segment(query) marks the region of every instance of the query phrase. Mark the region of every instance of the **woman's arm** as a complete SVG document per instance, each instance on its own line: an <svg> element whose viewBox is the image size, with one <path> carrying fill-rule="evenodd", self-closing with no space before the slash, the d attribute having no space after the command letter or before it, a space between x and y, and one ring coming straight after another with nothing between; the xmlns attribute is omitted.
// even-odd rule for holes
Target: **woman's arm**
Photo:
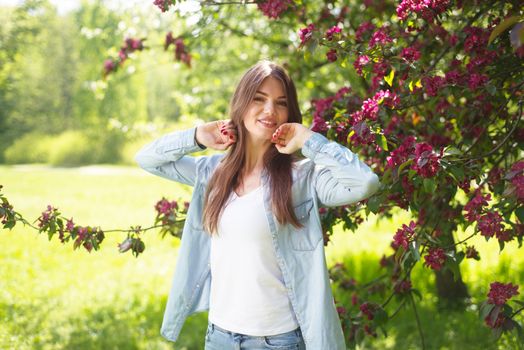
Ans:
<svg viewBox="0 0 524 350"><path fill-rule="evenodd" d="M354 203L369 197L377 191L380 185L378 177L367 165L358 159L357 155L353 153L348 149L337 143L329 140L322 135L317 133L313 133L304 144L302 148L302 154L312 160L315 164L315 187L319 201L326 206L336 206Z"/></svg>
<svg viewBox="0 0 524 350"><path fill-rule="evenodd" d="M303 155L312 160L315 165L314 184L318 199L324 206L336 206L350 204L367 198L377 191L379 187L378 176L364 163L359 160L357 156L348 149L337 143L329 140L321 134L313 132L300 123L284 123L274 133L272 140L281 153L292 153L301 148Z"/></svg>
<svg viewBox="0 0 524 350"><path fill-rule="evenodd" d="M205 149L198 146L195 137L196 127L185 130L172 132L161 137L144 146L135 156L135 161L145 170L153 174L172 180L193 186L196 176L196 171L197 157L185 156L187 154Z"/></svg>
<svg viewBox="0 0 524 350"><path fill-rule="evenodd" d="M135 161L145 170L159 176L189 185L194 186L197 173L197 162L204 157L197 157L185 156L187 154L205 149L208 147L217 150L224 150L231 146L236 141L237 135L236 130L230 120L219 120L200 125L186 130L172 132L157 139L143 147L135 156Z"/></svg>

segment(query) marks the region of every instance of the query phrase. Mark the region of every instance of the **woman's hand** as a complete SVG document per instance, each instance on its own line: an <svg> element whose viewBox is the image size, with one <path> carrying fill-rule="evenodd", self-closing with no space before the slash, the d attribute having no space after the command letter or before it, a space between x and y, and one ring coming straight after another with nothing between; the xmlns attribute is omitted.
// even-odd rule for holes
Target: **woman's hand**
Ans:
<svg viewBox="0 0 524 350"><path fill-rule="evenodd" d="M276 148L280 153L289 154L293 153L298 150L302 148L305 142L314 132L303 125L298 123L284 123L277 128L272 137L271 142L275 143Z"/></svg>
<svg viewBox="0 0 524 350"><path fill-rule="evenodd" d="M197 126L195 138L198 143L212 149L219 150L224 150L237 141L237 133L236 128L230 120L221 120L207 123Z"/></svg>

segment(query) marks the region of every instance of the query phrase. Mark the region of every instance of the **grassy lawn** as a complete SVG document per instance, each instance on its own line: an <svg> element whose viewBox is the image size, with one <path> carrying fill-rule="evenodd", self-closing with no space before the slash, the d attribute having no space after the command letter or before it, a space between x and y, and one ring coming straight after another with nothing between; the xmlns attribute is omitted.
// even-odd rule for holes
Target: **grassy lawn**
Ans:
<svg viewBox="0 0 524 350"><path fill-rule="evenodd" d="M206 313L189 318L184 327L179 343L173 344L160 338L159 329L175 263L178 241L170 238L162 239L153 231L145 235L146 251L137 259L129 253L119 255L116 244L124 238L124 233L108 233L100 251L89 253L83 250L73 251L71 244L63 245L56 240L51 241L29 228L18 226L12 231L0 230L0 349L202 349L207 317ZM191 188L152 176L135 167L117 167L109 166L66 169L31 166L10 167L0 166L0 184L4 185L3 192L18 211L30 220L35 220L49 203L58 208L67 217L73 217L76 224L100 226L105 229L126 228L132 225L148 226L154 221L154 203L162 197L189 199ZM518 349L509 337L497 345L491 341L488 330L478 318L474 304L466 314L441 313L435 306L435 295L432 288L433 274L427 269L420 267L415 270L414 284L425 296L418 309L429 349ZM344 260L357 281L367 281L378 272L378 258L385 252L397 227L410 220L406 213L401 213L392 220L377 224L371 217L356 234L337 232L327 250L328 264ZM524 254L513 243L499 256L497 243L480 240L476 244L483 260L462 263L462 271L474 303L484 299L491 281L514 282L524 287ZM407 309L399 314L389 329L389 338L380 338L366 345L364 349L419 349L420 345L412 311Z"/></svg>

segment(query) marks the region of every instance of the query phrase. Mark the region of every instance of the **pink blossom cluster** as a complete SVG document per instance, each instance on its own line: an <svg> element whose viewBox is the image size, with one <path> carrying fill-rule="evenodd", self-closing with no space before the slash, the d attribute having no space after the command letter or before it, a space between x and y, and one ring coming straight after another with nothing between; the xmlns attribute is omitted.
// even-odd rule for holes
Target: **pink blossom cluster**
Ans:
<svg viewBox="0 0 524 350"><path fill-rule="evenodd" d="M419 60L419 59L421 55L420 51L416 48L414 47L406 47L408 48L403 48L400 55L403 59L410 63Z"/></svg>
<svg viewBox="0 0 524 350"><path fill-rule="evenodd" d="M514 188L514 192L518 202L520 203L524 202L524 160L520 160L515 163L511 166L510 171L506 176L506 177Z"/></svg>
<svg viewBox="0 0 524 350"><path fill-rule="evenodd" d="M369 63L370 61L370 60L369 56L365 55L361 55L359 56L358 56L353 65L358 74L361 76L363 75L362 73L363 67Z"/></svg>
<svg viewBox="0 0 524 350"><path fill-rule="evenodd" d="M258 7L263 13L263 14L269 18L274 19L278 18L281 14L283 12L287 9L292 2L291 0L264 0L266 1L257 2Z"/></svg>
<svg viewBox="0 0 524 350"><path fill-rule="evenodd" d="M169 11L168 10L173 1L171 0L154 0L153 3L156 6L163 12Z"/></svg>
<svg viewBox="0 0 524 350"><path fill-rule="evenodd" d="M374 305L368 302L365 302L361 304L359 308L363 315L364 314L367 318L369 320L373 320L375 311L376 311Z"/></svg>
<svg viewBox="0 0 524 350"><path fill-rule="evenodd" d="M477 220L477 227L481 234L487 238L490 238L497 235L497 239L500 235L504 235L503 231L504 227L502 224L503 220L502 216L498 212L494 211L489 211L481 215Z"/></svg>
<svg viewBox="0 0 524 350"><path fill-rule="evenodd" d="M518 286L511 283L506 284L499 282L494 282L490 284L490 289L488 293L488 303L495 305L503 305L510 299L514 296L519 295Z"/></svg>
<svg viewBox="0 0 524 350"><path fill-rule="evenodd" d="M184 63L189 67L191 66L191 56L187 49L187 47L184 42L183 38L181 37L174 38L172 32L167 32L164 43L164 49L167 50L170 46L170 45L174 44L175 50L174 48L175 59Z"/></svg>
<svg viewBox="0 0 524 350"><path fill-rule="evenodd" d="M55 221L59 214L58 210L50 205L48 205L47 208L41 215L37 220L38 220L38 227L41 229L47 227L51 222Z"/></svg>
<svg viewBox="0 0 524 350"><path fill-rule="evenodd" d="M396 10L397 15L401 20L405 20L411 12L419 14L428 21L431 21L435 15L439 14L445 11L449 4L449 0L402 0L398 6Z"/></svg>
<svg viewBox="0 0 524 350"><path fill-rule="evenodd" d="M341 28L338 27L338 26L334 26L327 30L325 36L328 41L332 41L334 36L341 33Z"/></svg>
<svg viewBox="0 0 524 350"><path fill-rule="evenodd" d="M463 207L466 212L464 216L469 222L473 222L478 220L483 210L483 207L488 205L488 203L491 199L491 194L487 193L484 197L480 192L481 191L476 191L474 197Z"/></svg>
<svg viewBox="0 0 524 350"><path fill-rule="evenodd" d="M372 32L375 28L375 24L374 26L371 22L367 22L367 21L360 24L356 31L355 36L356 41L359 42L363 41L363 36L368 33Z"/></svg>
<svg viewBox="0 0 524 350"><path fill-rule="evenodd" d="M301 41L301 46L305 44L308 40L309 41L313 34L313 32L315 29L315 28L314 24L310 24L306 27L299 30L299 37Z"/></svg>
<svg viewBox="0 0 524 350"><path fill-rule="evenodd" d="M440 167L440 159L442 155L437 155L433 150L432 146L427 143L419 143L415 145L414 162L412 166L412 169L416 170L419 175L425 178L429 178L435 176L438 171Z"/></svg>
<svg viewBox="0 0 524 350"><path fill-rule="evenodd" d="M328 114L331 110L333 103L340 100L352 90L348 87L343 87L338 90L334 96L329 96L323 99L315 99L311 101L315 109L313 116L312 130L316 132L326 132L330 126L328 121L332 117Z"/></svg>
<svg viewBox="0 0 524 350"><path fill-rule="evenodd" d="M415 231L416 223L412 220L409 225L403 224L401 228L399 228L393 238L393 241L391 245L393 249L397 250L401 246L405 249L403 250L408 250L408 245L415 235Z"/></svg>
<svg viewBox="0 0 524 350"><path fill-rule="evenodd" d="M424 77L423 80L424 85L426 93L429 96L436 96L440 90L444 85L445 81L443 77L438 76L435 76L431 77Z"/></svg>
<svg viewBox="0 0 524 350"><path fill-rule="evenodd" d="M326 53L326 57L329 62L334 62L336 61L338 57L337 58L337 53L336 49L331 49Z"/></svg>
<svg viewBox="0 0 524 350"><path fill-rule="evenodd" d="M411 281L404 279L397 281L394 285L394 292L398 294L405 294L409 292L412 288L412 284Z"/></svg>
<svg viewBox="0 0 524 350"><path fill-rule="evenodd" d="M155 204L155 210L156 208L158 214L169 215L175 212L178 208L178 203L175 201L170 201L165 198L163 198Z"/></svg>
<svg viewBox="0 0 524 350"><path fill-rule="evenodd" d="M443 266L446 260L445 252L442 248L438 248L432 247L428 249L428 254L424 257L425 259L424 265L428 266L429 267L434 270L440 270Z"/></svg>
<svg viewBox="0 0 524 350"><path fill-rule="evenodd" d="M371 48L375 47L377 45L384 45L388 43L392 42L392 38L386 33L386 28L382 27L377 30L377 31L373 33L368 43L368 47Z"/></svg>
<svg viewBox="0 0 524 350"><path fill-rule="evenodd" d="M375 140L375 134L371 132L370 128L365 121L359 121L352 126L353 133L350 138L350 142L355 146L362 145L367 145L373 143Z"/></svg>
<svg viewBox="0 0 524 350"><path fill-rule="evenodd" d="M386 158L387 162L387 167L392 168L399 166L403 163L407 161L414 150L415 146L416 138L413 136L407 136L403 141L401 145L396 149L390 152L390 155Z"/></svg>
<svg viewBox="0 0 524 350"><path fill-rule="evenodd" d="M144 49L143 39L126 38L118 53L118 59L109 59L105 60L104 65L104 74L106 75L117 70L119 65L122 65L128 58L130 54L136 51L140 51Z"/></svg>

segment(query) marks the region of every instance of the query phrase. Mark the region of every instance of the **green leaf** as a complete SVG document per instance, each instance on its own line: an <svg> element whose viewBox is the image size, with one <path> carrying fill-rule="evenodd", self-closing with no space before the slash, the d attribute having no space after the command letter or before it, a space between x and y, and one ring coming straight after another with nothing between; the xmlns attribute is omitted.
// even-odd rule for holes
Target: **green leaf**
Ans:
<svg viewBox="0 0 524 350"><path fill-rule="evenodd" d="M420 301L424 298L423 297L421 293L418 289L411 289L411 293L412 293L419 298L419 302Z"/></svg>
<svg viewBox="0 0 524 350"><path fill-rule="evenodd" d="M378 138L376 139L378 146L382 148L383 150L388 151L387 139L386 138L383 134L377 134Z"/></svg>
<svg viewBox="0 0 524 350"><path fill-rule="evenodd" d="M459 265L455 262L450 259L449 258L446 262L446 267L452 272L454 281L457 281L460 275Z"/></svg>
<svg viewBox="0 0 524 350"><path fill-rule="evenodd" d="M480 309L479 310L479 317L483 320L488 316L495 306L495 305L487 303L487 301L484 301L481 305Z"/></svg>
<svg viewBox="0 0 524 350"><path fill-rule="evenodd" d="M413 162L413 159L410 159L408 160L399 166L398 171L399 175L405 167L409 165Z"/></svg>
<svg viewBox="0 0 524 350"><path fill-rule="evenodd" d="M515 210L515 214L519 220L520 222L524 222L524 207L520 206L522 207L519 207Z"/></svg>
<svg viewBox="0 0 524 350"><path fill-rule="evenodd" d="M421 257L420 258L419 247L419 243L416 241L410 242L409 249L412 254L415 261L419 261Z"/></svg>
<svg viewBox="0 0 524 350"><path fill-rule="evenodd" d="M512 16L508 18L507 18L498 25L491 33L488 41L488 45L492 43L494 39L498 37L498 36L512 25L518 22L521 19L517 16Z"/></svg>
<svg viewBox="0 0 524 350"><path fill-rule="evenodd" d="M424 178L423 182L423 186L424 188L427 193L434 193L437 187L436 183L433 179L429 178Z"/></svg>
<svg viewBox="0 0 524 350"><path fill-rule="evenodd" d="M378 212L380 205L383 201L383 197L381 196L372 196L372 197L368 199L367 206L371 212L375 213L376 214Z"/></svg>
<svg viewBox="0 0 524 350"><path fill-rule="evenodd" d="M392 68L390 72L386 77L385 75L384 79L389 86L392 87L393 81L395 74L395 70L393 69Z"/></svg>
<svg viewBox="0 0 524 350"><path fill-rule="evenodd" d="M375 311L373 321L375 325L379 326L385 324L389 318L387 313L381 308L380 308Z"/></svg>

